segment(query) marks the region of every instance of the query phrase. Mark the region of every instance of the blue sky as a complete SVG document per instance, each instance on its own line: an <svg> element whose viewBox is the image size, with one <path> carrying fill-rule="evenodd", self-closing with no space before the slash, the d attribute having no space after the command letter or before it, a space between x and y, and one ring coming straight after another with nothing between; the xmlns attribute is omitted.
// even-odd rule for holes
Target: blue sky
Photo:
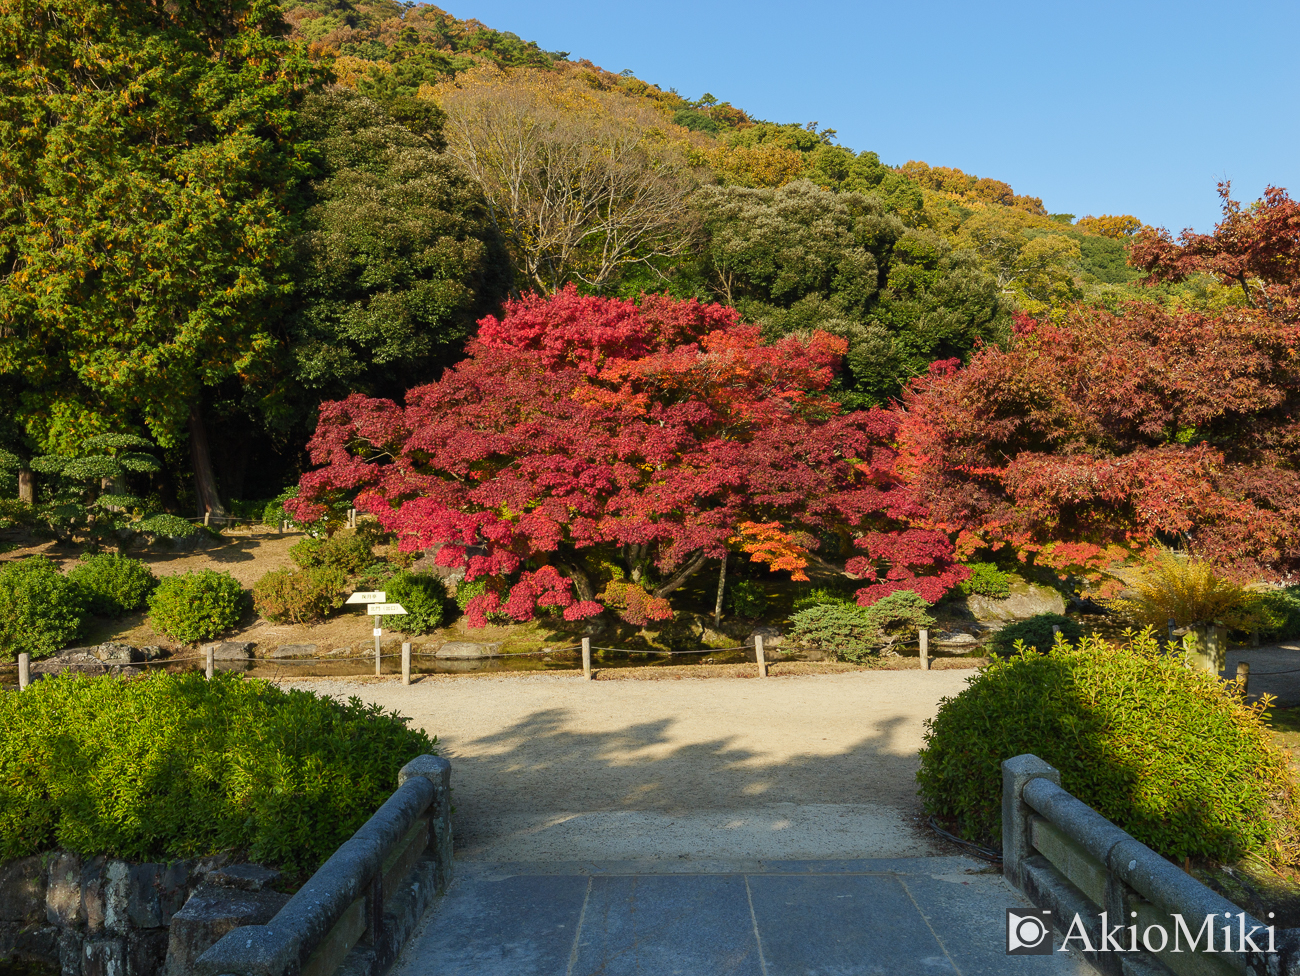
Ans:
<svg viewBox="0 0 1300 976"><path fill-rule="evenodd" d="M1300 72L1295 47L1300 31L1300 3L1107 2L1077 3L830 2L628 2L488 0L441 0L445 9L616 71L631 68L638 77L694 99L707 91L763 119L835 127L840 142L856 150L873 149L889 164L917 159L1007 181L1017 192L1040 196L1051 213L1129 213L1177 232L1188 225L1207 232L1218 218L1217 181L1229 177L1239 200L1255 199L1270 182L1300 194Z"/></svg>

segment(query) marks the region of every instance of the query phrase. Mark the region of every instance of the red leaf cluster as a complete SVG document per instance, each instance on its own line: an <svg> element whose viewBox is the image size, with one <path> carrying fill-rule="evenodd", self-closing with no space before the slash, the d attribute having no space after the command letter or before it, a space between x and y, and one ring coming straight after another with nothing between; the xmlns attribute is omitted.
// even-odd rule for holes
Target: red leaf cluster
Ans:
<svg viewBox="0 0 1300 976"><path fill-rule="evenodd" d="M900 438L906 453L901 464L941 527L974 532L981 541L1035 548L1063 540L1094 545L1095 551L1061 557L1095 562L1110 544L1140 545L1183 538L1204 555L1247 572L1290 567L1300 558L1300 425L1300 329L1275 317L1244 309L1218 316L1171 314L1155 306L1133 304L1117 315L1080 306L1056 324L1020 320L1010 349L985 348L960 372L939 365L916 383L905 400Z"/></svg>
<svg viewBox="0 0 1300 976"><path fill-rule="evenodd" d="M338 497L352 498L413 551L439 546L438 563L466 567L467 578L520 576L507 595L487 592L470 603L471 624L494 612L525 620L540 606L561 607L569 620L599 612L599 604L573 595L585 583L578 556L586 550L648 553L654 569L665 578L723 555L744 523L775 526L788 537L824 547L831 559L859 544L853 572L872 582L862 599L909 587L937 594L962 576L943 532L906 526L926 514L895 471L896 417L882 410L844 414L827 392L846 343L825 333L767 344L730 309L652 295L636 303L580 296L570 288L549 299L530 297L508 305L503 319L485 318L465 360L435 383L409 390L405 405L357 396L324 405L309 450L317 469L302 477L298 516L309 519ZM648 604L634 612L651 619L664 608Z"/></svg>

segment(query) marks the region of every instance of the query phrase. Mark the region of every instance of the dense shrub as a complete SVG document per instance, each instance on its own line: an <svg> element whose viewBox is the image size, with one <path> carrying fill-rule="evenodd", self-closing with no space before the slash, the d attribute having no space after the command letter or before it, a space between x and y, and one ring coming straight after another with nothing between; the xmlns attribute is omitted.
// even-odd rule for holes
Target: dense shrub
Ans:
<svg viewBox="0 0 1300 976"><path fill-rule="evenodd" d="M488 586L487 580L482 578L471 581L461 580L456 587L455 602L463 614L470 600L487 592Z"/></svg>
<svg viewBox="0 0 1300 976"><path fill-rule="evenodd" d="M384 580L381 587L385 593L387 602L398 603L407 611L405 615L396 615L385 618L385 622L394 629L409 634L425 634L443 625L447 595L442 579L435 575L401 570Z"/></svg>
<svg viewBox="0 0 1300 976"><path fill-rule="evenodd" d="M833 653L842 660L857 661L876 654L900 638L910 636L920 628L931 626L935 621L928 613L929 604L913 591L897 591L884 597L869 607L840 603L822 604L799 611L791 617L791 635L795 640L812 645Z"/></svg>
<svg viewBox="0 0 1300 976"><path fill-rule="evenodd" d="M49 560L42 555L5 563L0 570L0 660L14 660L18 653L25 652L35 657L43 657L62 649L79 634L86 611L85 598L80 589Z"/></svg>
<svg viewBox="0 0 1300 976"><path fill-rule="evenodd" d="M1254 596L1254 608L1261 636L1277 639L1291 639L1300 636L1300 587L1288 587L1283 589L1260 592Z"/></svg>
<svg viewBox="0 0 1300 976"><path fill-rule="evenodd" d="M935 718L928 723L918 779L928 812L952 820L963 837L989 845L1001 842L1001 761L1031 752L1060 770L1063 787L1161 854L1180 860L1188 855L1226 861L1257 853L1278 862L1295 863L1297 852L1297 803L1285 756L1275 747L1261 717L1265 704L1247 706L1214 674L1185 668L1177 655L1163 655L1149 630L1121 649L1090 637L1047 656L1034 652L991 663L955 698L944 699Z"/></svg>
<svg viewBox="0 0 1300 976"><path fill-rule="evenodd" d="M84 556L68 573L69 578L81 592L88 612L107 617L119 617L144 605L148 596L157 584L157 579L147 565L141 561L116 554L102 553L91 556Z"/></svg>
<svg viewBox="0 0 1300 976"><path fill-rule="evenodd" d="M0 502L0 529L18 527L33 528L44 523L39 511L35 506L13 498L2 498Z"/></svg>
<svg viewBox="0 0 1300 976"><path fill-rule="evenodd" d="M297 497L299 489L296 485L287 489L274 499L266 504L262 512L262 523L267 526L278 529L282 527L284 522L293 520L293 516L284 508L284 504L287 500Z"/></svg>
<svg viewBox="0 0 1300 976"><path fill-rule="evenodd" d="M199 857L238 847L254 861L280 867L298 880L313 870L361 825L396 787L397 769L413 757L433 750L427 735L405 728L405 720L352 698L348 704L219 672L210 682L200 674L157 674L139 681L66 676L43 679L21 695L0 695L0 780L0 862L62 847L83 854L147 860Z"/></svg>
<svg viewBox="0 0 1300 976"><path fill-rule="evenodd" d="M345 598L343 592L346 582L343 573L336 569L321 567L296 571L285 569L270 571L259 579L252 590L255 612L273 622L305 623L322 619L343 605Z"/></svg>
<svg viewBox="0 0 1300 976"><path fill-rule="evenodd" d="M766 612L769 602L765 591L759 583L744 579L736 579L729 587L726 598L728 607L732 613L741 618L751 620L759 618Z"/></svg>
<svg viewBox="0 0 1300 976"><path fill-rule="evenodd" d="M301 569L327 568L338 570L348 577L361 573L375 562L370 541L359 535L338 535L328 538L305 538L290 548L290 556Z"/></svg>
<svg viewBox="0 0 1300 976"><path fill-rule="evenodd" d="M1068 641L1076 641L1083 635L1080 626L1072 619L1061 614L1041 613L1023 620L1007 624L994 634L989 645L992 653L1007 656L1015 653L1017 641L1022 641L1027 648L1033 648L1045 654L1055 643L1054 626L1059 627L1062 636Z"/></svg>
<svg viewBox="0 0 1300 976"><path fill-rule="evenodd" d="M212 570L201 570L163 577L149 599L150 620L154 628L177 640L190 643L213 638L237 625L245 606L244 590L229 573Z"/></svg>
<svg viewBox="0 0 1300 976"><path fill-rule="evenodd" d="M985 562L966 564L972 574L959 585L966 595L980 595L996 599L1005 599L1010 596L1010 577L999 569L996 564Z"/></svg>

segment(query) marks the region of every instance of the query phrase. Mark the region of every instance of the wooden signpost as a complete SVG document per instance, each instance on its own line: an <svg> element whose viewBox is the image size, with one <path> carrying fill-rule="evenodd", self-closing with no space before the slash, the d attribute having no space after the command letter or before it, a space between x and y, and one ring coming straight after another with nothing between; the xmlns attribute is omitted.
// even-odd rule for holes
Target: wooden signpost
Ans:
<svg viewBox="0 0 1300 976"><path fill-rule="evenodd" d="M367 615L372 616L398 615L407 613L400 604L385 602L387 594L383 591L356 591L346 600L346 604L353 605L363 604L367 606ZM375 676L381 675L381 648L382 626L376 625L373 629L375 660Z"/></svg>

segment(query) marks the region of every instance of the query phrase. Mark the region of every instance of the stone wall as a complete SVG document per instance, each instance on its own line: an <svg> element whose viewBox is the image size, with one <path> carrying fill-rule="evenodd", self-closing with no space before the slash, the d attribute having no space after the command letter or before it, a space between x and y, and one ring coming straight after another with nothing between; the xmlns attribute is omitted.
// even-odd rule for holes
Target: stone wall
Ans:
<svg viewBox="0 0 1300 976"><path fill-rule="evenodd" d="M255 865L228 865L222 857L163 863L136 863L104 857L85 858L69 852L57 852L0 863L0 960L17 959L40 963L65 976L157 976L167 970L168 976L186 976L188 964L233 927L267 921L289 898L267 888L279 874ZM169 964L169 944L175 959Z"/></svg>

